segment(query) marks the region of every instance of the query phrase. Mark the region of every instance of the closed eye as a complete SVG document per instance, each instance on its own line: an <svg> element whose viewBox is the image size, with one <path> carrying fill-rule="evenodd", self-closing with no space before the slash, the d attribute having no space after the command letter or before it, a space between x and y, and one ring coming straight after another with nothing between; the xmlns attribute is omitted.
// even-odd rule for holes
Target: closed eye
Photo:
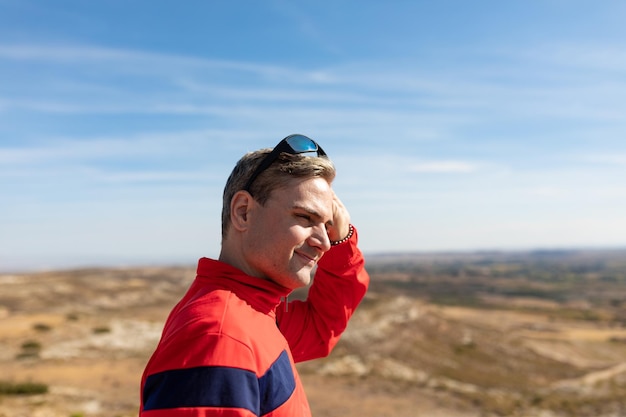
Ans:
<svg viewBox="0 0 626 417"><path fill-rule="evenodd" d="M305 206L298 205L293 207L293 214L295 217L307 222L309 226L313 226L318 223L323 223L324 219L322 215L317 211Z"/></svg>
<svg viewBox="0 0 626 417"><path fill-rule="evenodd" d="M306 214L296 214L296 218L297 217L301 219L302 219L308 223L313 223L312 217L310 215Z"/></svg>

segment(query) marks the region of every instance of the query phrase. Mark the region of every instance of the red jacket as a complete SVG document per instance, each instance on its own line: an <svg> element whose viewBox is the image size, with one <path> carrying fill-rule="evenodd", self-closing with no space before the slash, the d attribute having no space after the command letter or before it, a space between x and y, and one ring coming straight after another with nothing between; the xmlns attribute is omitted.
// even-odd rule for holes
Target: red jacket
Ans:
<svg viewBox="0 0 626 417"><path fill-rule="evenodd" d="M196 279L180 302L173 309L166 322L160 341L142 376L140 417L237 416L305 417L312 415L294 363L325 356L332 350L347 325L349 319L366 292L369 282L362 255L356 245L357 237L355 233L349 241L333 247L320 259L307 301L280 302L291 291L270 281L252 277L225 263L205 258L200 259Z"/></svg>

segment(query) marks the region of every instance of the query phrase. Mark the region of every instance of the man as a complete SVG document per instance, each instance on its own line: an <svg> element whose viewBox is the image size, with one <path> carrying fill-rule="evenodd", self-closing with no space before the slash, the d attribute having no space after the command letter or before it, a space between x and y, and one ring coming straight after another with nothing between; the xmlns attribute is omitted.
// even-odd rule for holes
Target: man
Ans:
<svg viewBox="0 0 626 417"><path fill-rule="evenodd" d="M328 355L337 342L349 319L366 292L369 282L362 255L357 246L357 232L350 223L349 213L330 187L336 170L319 145L306 136L290 135L273 148L249 153L240 159L227 181L224 192L222 218L222 245L219 260L200 258L196 280L168 317L159 345L147 365L142 378L140 417L211 416L253 416L298 417L312 415L294 363ZM288 302L286 298L291 291L310 284L312 271L315 275L306 301Z"/></svg>

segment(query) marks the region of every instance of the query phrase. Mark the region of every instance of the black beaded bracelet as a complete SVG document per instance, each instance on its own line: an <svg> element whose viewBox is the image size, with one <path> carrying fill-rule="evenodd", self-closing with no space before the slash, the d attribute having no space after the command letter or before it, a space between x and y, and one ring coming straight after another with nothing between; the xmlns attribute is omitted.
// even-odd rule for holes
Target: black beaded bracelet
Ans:
<svg viewBox="0 0 626 417"><path fill-rule="evenodd" d="M340 240L336 241L331 241L331 246L335 246L345 242L349 240L352 236L354 232L354 229L351 223L349 226L349 232L347 236Z"/></svg>

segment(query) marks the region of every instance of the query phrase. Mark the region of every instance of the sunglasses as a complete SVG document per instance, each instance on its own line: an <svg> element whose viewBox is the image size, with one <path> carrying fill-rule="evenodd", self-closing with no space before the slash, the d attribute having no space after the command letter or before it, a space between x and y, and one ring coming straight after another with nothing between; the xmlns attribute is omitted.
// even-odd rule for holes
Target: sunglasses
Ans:
<svg viewBox="0 0 626 417"><path fill-rule="evenodd" d="M261 162L248 180L243 190L250 192L250 187L258 176L277 160L282 152L294 155L299 154L316 153L316 156L321 157L326 157L326 154L322 148L313 140L306 136L298 134L293 134L280 141L274 148Z"/></svg>

